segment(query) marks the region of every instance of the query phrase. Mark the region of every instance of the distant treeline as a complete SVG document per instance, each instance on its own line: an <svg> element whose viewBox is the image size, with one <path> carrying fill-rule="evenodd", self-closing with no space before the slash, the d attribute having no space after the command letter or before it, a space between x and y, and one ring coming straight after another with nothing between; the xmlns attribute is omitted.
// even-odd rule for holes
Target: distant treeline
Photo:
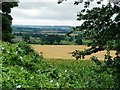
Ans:
<svg viewBox="0 0 120 90"><path fill-rule="evenodd" d="M40 34L44 32L45 33L49 31L51 32L49 33L61 33L65 34L73 29L72 28L71 26L39 26L25 25L14 25L12 26L13 30L13 33L19 33L17 32L25 33L23 32L35 33L39 33Z"/></svg>
<svg viewBox="0 0 120 90"><path fill-rule="evenodd" d="M70 44L75 44L82 45L83 44L82 37L79 35L72 36L60 35L52 35L54 34L49 35L37 34L29 34L22 33L18 34L13 34L15 35L15 39L12 41L17 42L25 41L26 43L33 44L48 44L52 45L55 44L53 45L58 44L56 45L65 44L63 45Z"/></svg>
<svg viewBox="0 0 120 90"><path fill-rule="evenodd" d="M78 34L75 33L69 36L66 35L67 33L71 31L71 27L69 26L26 26L14 25L16 26L12 26L13 30L13 33L15 37L13 40L13 42L18 42L25 41L26 43L33 44L45 44L56 45L54 44L61 45L59 44L67 45L72 44L76 45L75 44L79 45L86 44L86 40L84 43L84 39L82 37L82 33L78 32L76 33Z"/></svg>

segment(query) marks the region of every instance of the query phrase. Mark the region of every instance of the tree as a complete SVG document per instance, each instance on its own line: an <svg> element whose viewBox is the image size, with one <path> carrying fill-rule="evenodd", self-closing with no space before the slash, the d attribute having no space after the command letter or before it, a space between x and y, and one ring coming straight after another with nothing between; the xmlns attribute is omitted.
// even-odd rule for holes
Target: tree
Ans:
<svg viewBox="0 0 120 90"><path fill-rule="evenodd" d="M76 19L80 21L82 20L86 21L80 26L78 26L72 29L75 31L81 31L83 33L83 37L87 39L91 39L93 41L88 44L89 48L90 47L89 49L85 51L86 55L87 55L98 52L99 51L107 49L108 50L117 50L115 51L120 52L120 21L120 0L109 0L109 3L106 5L102 5L102 7L95 7L91 9L89 8L90 2L94 1L96 0L89 0L84 2L84 7L77 15L78 18ZM78 0L77 2L76 0L74 4L77 5L80 3L81 3L85 0ZM101 0L97 1L97 4L102 4L100 3L104 0ZM65 0L58 0L59 3L63 2ZM111 4L114 3L113 5ZM87 52L88 51L90 52Z"/></svg>
<svg viewBox="0 0 120 90"><path fill-rule="evenodd" d="M84 7L77 15L77 20L82 21L80 20L84 20L84 23L82 25L78 26L72 29L75 31L81 31L83 34L83 38L89 39L93 41L88 44L88 45L90 48L86 50L85 49L85 54L87 55L98 52L99 51L107 49L108 50L117 50L115 51L120 52L120 46L119 48L120 44L120 8L119 6L120 0L114 0L113 3L115 4L113 4L109 2L108 3L107 5L103 5L102 3L102 7L97 7L89 8L90 2L91 1L95 1L93 0L92 0L85 2L84 3ZM81 0L77 3L83 2L83 0ZM100 0L98 3L97 1L97 4L101 4ZM63 1L65 0L61 0ZM112 3L112 0L111 1Z"/></svg>
<svg viewBox="0 0 120 90"><path fill-rule="evenodd" d="M18 2L14 1L12 2L4 2L0 3L2 4L2 10L1 8L2 14L2 41L6 41L11 42L12 37L13 38L11 25L12 23L12 19L13 19L10 14L11 12L11 8L16 7L18 6Z"/></svg>
<svg viewBox="0 0 120 90"><path fill-rule="evenodd" d="M55 35L48 35L46 39L48 43L52 45L55 41Z"/></svg>
<svg viewBox="0 0 120 90"><path fill-rule="evenodd" d="M92 42L87 45L91 47L89 50L91 50L91 53L106 49L112 50L113 49L119 52L120 50L120 40L119 42L120 38L120 21L119 23L120 17L119 19L120 15L120 8L115 5L113 6L112 7L111 3L108 3L105 7L103 4L102 8L98 7L91 9L93 10L87 10L83 12L82 10L77 16L78 16L77 20L85 20L85 21L81 26L77 26L76 29L83 32L84 34L83 33L84 38L87 38L92 40ZM114 16L114 20L110 19L116 14L118 15L115 18ZM86 14L83 13L85 12ZM113 43L114 41L114 45Z"/></svg>
<svg viewBox="0 0 120 90"><path fill-rule="evenodd" d="M64 36L62 35L55 35L55 40L59 45L62 39L63 40L64 40Z"/></svg>
<svg viewBox="0 0 120 90"><path fill-rule="evenodd" d="M28 34L24 34L22 37L22 38L26 43L30 43L30 35Z"/></svg>
<svg viewBox="0 0 120 90"><path fill-rule="evenodd" d="M68 42L69 41L74 41L74 36L69 36Z"/></svg>
<svg viewBox="0 0 120 90"><path fill-rule="evenodd" d="M80 34L76 36L76 41L74 42L78 45L82 45L83 44L82 37Z"/></svg>

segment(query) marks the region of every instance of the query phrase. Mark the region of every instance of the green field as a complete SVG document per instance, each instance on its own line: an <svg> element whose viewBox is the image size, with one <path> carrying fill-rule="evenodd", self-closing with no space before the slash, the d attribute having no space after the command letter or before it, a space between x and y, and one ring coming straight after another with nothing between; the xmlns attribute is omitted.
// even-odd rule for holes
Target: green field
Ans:
<svg viewBox="0 0 120 90"><path fill-rule="evenodd" d="M93 62L89 60L80 60L78 61L65 59L45 59L40 55L39 55L32 49L27 45L23 43L14 44L6 43L2 43L2 45L0 45L0 49L1 49L0 55L2 54L1 58L2 68L1 66L2 74L2 78L0 78L0 80L2 83L2 87L3 89L18 88L113 88L114 86L113 75L112 77L111 73L104 72L102 73L98 73L97 69L99 69L99 67Z"/></svg>

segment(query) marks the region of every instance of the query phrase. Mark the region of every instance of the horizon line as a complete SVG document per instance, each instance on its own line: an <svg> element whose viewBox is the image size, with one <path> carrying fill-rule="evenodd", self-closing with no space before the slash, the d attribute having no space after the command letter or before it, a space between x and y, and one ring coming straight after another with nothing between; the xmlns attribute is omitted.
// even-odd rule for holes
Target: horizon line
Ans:
<svg viewBox="0 0 120 90"><path fill-rule="evenodd" d="M37 25L33 24L34 25L30 24L26 25L25 23L25 25L21 24L12 24L12 26L18 25L21 26L79 26L77 25L46 25L48 24L44 25L40 25L36 24Z"/></svg>

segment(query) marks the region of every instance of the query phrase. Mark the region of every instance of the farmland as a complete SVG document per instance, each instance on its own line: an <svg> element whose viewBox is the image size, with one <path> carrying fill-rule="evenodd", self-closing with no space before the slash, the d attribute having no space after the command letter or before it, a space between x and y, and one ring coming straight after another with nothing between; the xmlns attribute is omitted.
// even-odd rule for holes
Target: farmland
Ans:
<svg viewBox="0 0 120 90"><path fill-rule="evenodd" d="M35 45L31 45L33 49L39 53L41 53L42 52L44 57L48 59L74 59L76 58L72 57L70 53L75 50L83 50L89 48L87 46L83 45L37 45L33 44ZM104 58L104 54L105 56L106 51L100 51L102 52L95 53L91 55L85 56L85 59L89 60L91 56L95 56L94 55L98 57L98 59L103 60ZM116 56L115 55L115 51L110 51L112 57Z"/></svg>

